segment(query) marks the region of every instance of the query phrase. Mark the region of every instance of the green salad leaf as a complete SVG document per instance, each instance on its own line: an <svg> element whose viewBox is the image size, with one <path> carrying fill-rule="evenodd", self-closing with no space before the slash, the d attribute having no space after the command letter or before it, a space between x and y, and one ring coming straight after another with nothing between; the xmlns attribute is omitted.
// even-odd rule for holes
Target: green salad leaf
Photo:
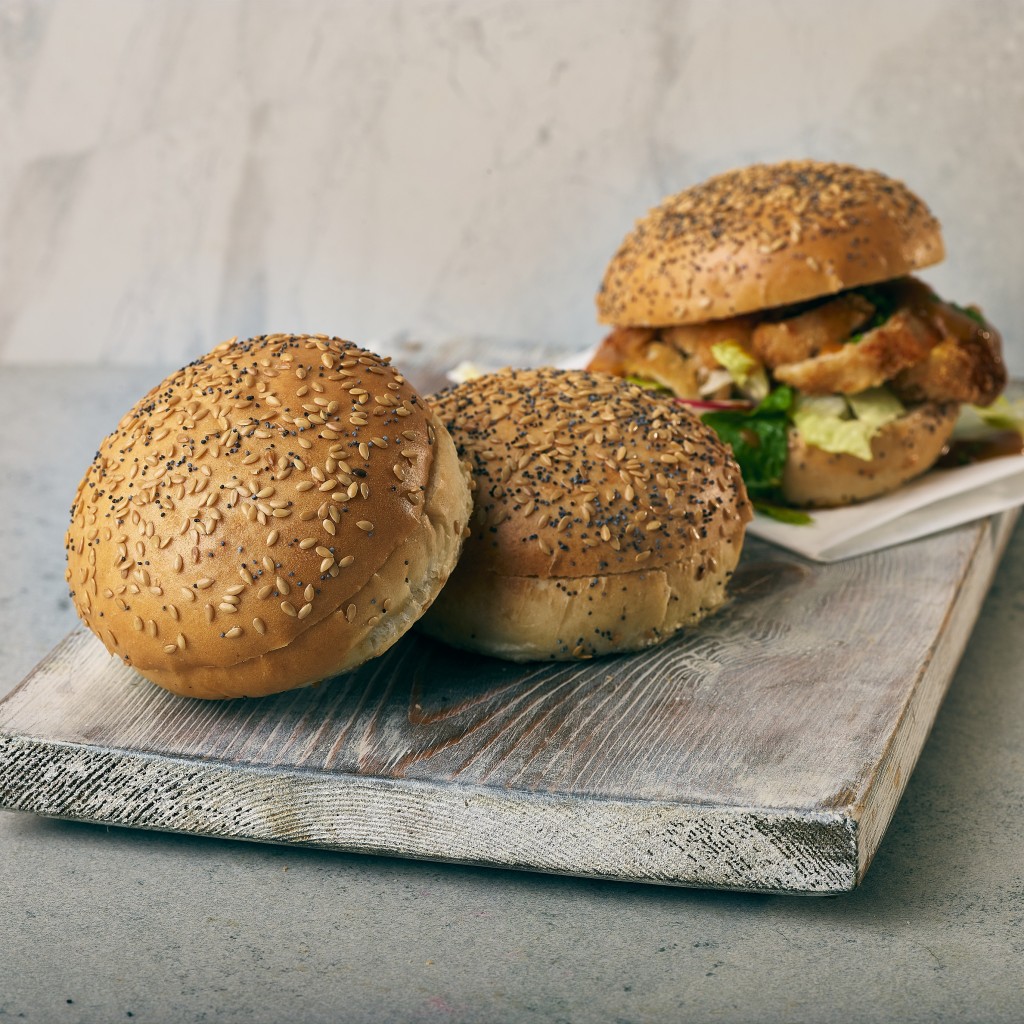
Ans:
<svg viewBox="0 0 1024 1024"><path fill-rule="evenodd" d="M810 514L802 510L779 505L761 500L753 500L754 507L759 513L777 521L791 525L810 525L814 520Z"/></svg>
<svg viewBox="0 0 1024 1024"><path fill-rule="evenodd" d="M752 498L762 497L769 498L777 494L788 454L789 411L793 403L794 395L792 389L780 386L771 392L752 410L724 410L705 413L701 417L732 450L741 470L746 487Z"/></svg>
<svg viewBox="0 0 1024 1024"><path fill-rule="evenodd" d="M871 461L873 457L871 442L882 427L903 415L905 410L900 400L883 386L852 395L799 396L790 414L794 424L805 442L826 452L848 454L865 461Z"/></svg>
<svg viewBox="0 0 1024 1024"><path fill-rule="evenodd" d="M647 390L670 393L670 389L659 383L653 380L634 375L627 375L625 378L626 381Z"/></svg>
<svg viewBox="0 0 1024 1024"><path fill-rule="evenodd" d="M728 340L713 344L710 348L711 353L720 366L724 368L738 388L756 401L766 397L770 389L766 372L760 361L735 341Z"/></svg>
<svg viewBox="0 0 1024 1024"><path fill-rule="evenodd" d="M855 333L846 339L846 343L857 343L863 338L865 334L879 327L889 319L898 307L898 301L894 294L883 287L869 285L852 290L868 300L874 307L875 311L870 320Z"/></svg>

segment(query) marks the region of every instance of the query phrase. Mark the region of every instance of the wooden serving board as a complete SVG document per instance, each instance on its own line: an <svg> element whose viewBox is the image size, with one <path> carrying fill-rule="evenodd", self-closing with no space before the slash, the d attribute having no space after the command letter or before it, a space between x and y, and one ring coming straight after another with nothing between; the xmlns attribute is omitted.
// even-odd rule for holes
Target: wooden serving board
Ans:
<svg viewBox="0 0 1024 1024"><path fill-rule="evenodd" d="M168 695L120 665L85 631L72 632L0 706L0 805L44 815L187 833L672 884L786 892L851 890L864 875L906 784L966 643L1017 514L1013 511L887 551L832 565L815 565L756 540L748 540L727 608L699 628L645 653L574 664L520 666L457 652L415 634L363 669L313 688L258 700L209 703Z"/></svg>

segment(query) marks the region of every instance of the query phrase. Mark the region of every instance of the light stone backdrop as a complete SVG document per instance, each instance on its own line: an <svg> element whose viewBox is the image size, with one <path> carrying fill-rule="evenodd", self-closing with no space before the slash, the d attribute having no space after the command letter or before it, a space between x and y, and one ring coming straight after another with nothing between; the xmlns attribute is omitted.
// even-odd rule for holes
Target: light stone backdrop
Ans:
<svg viewBox="0 0 1024 1024"><path fill-rule="evenodd" d="M605 264L633 220L666 194L739 163L808 155L863 163L901 177L926 198L945 226L948 261L926 275L949 299L978 302L1004 331L1011 370L1024 372L1024 65L1024 4L1017 0L860 0L856 3L815 0L336 0L0 0L0 363L183 364L225 337L281 330L332 332L393 352L411 342L440 358L475 349L495 363L535 361L589 345L600 337L592 300Z"/></svg>

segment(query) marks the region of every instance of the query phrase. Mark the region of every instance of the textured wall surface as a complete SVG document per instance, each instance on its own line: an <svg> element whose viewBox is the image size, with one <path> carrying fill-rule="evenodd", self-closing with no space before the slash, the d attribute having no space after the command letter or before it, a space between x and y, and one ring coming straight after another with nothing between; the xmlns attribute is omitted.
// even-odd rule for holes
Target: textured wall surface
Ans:
<svg viewBox="0 0 1024 1024"><path fill-rule="evenodd" d="M665 194L739 162L807 155L864 163L901 177L926 198L945 226L948 260L924 275L950 298L978 302L1004 331L1011 370L1024 372L1024 313L1017 295L1024 272L1024 70L1024 6L1015 0L821 3L810 0L452 0L337 0L227 0L215 4L182 0L0 0L0 363L49 362L181 364L228 336L276 330L329 331L389 350L410 338L447 348L489 338L496 362L534 360L598 340L592 299L606 262L633 220Z"/></svg>

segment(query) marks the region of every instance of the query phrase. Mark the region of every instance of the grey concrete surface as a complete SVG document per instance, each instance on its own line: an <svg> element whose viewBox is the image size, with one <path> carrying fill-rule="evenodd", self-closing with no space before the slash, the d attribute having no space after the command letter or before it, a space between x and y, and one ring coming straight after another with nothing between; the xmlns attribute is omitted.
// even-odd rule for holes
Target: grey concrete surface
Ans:
<svg viewBox="0 0 1024 1024"><path fill-rule="evenodd" d="M788 1022L935 1021L1024 1021L1024 528L1018 528L916 771L863 886L850 895L835 898L762 896L642 886L242 844L52 821L0 811L0 1021L264 1022L343 1021L561 1022L740 1021ZM75 622L63 584L62 534L73 489L102 433L159 376L152 371L4 369L0 373L0 406L6 414L0 449L0 541L7 583L0 590L0 693L7 692Z"/></svg>

